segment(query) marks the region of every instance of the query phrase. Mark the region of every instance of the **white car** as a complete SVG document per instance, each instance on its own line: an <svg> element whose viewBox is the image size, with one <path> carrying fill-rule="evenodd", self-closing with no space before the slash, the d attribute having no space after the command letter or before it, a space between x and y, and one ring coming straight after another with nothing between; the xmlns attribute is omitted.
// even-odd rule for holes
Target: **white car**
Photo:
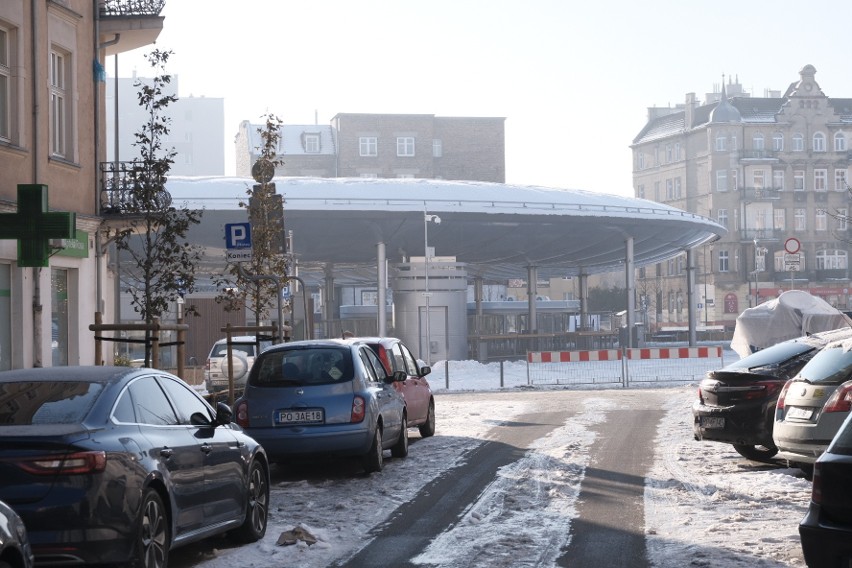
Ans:
<svg viewBox="0 0 852 568"><path fill-rule="evenodd" d="M272 341L264 339L258 340L253 336L236 336L231 338L232 363L235 390L240 391L244 389L246 378L259 352L272 345ZM227 351L227 339L221 339L214 344L206 361L204 371L205 385L209 393L227 390L229 385Z"/></svg>

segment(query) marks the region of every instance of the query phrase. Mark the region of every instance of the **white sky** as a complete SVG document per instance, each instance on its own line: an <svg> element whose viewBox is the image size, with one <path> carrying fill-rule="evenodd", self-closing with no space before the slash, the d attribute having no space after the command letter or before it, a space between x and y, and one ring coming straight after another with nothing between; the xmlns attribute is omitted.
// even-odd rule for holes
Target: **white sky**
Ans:
<svg viewBox="0 0 852 568"><path fill-rule="evenodd" d="M805 4L792 0L719 0L687 3L673 0L575 2L562 0L420 0L313 0L306 2L271 0L168 0L162 13L166 20L156 48L175 51L166 72L179 76L179 96L223 97L225 101L226 176L234 173L233 139L241 120L257 121L268 111L290 124L325 124L337 113L423 113L441 116L505 116L507 183L542 185L632 195L630 143L646 122L647 107L682 103L688 91L702 97L725 75L735 75L754 96L763 96L765 88L784 91L807 63L817 67L816 78L828 97L852 97L852 76L848 72L848 34L833 24L849 19L852 5L844 0L814 0ZM150 76L150 68L142 56L151 46L119 56L119 76ZM106 66L110 75L115 68L111 57Z"/></svg>
<svg viewBox="0 0 852 568"><path fill-rule="evenodd" d="M268 532L262 541L241 547L211 550L199 568L257 567L322 568L349 557L372 540L371 530L382 523L400 504L414 497L427 483L460 464L466 452L487 441L492 426L560 402L517 396L532 389L527 386L527 368L525 362L506 362L503 369L505 389L500 394L500 365L452 360L447 383L443 362L437 362L428 380L436 394L436 435L423 440L411 429L411 449L407 459L386 459L384 471L367 476L330 473L313 478L296 475L273 486ZM741 458L728 444L693 440L691 406L697 394L695 383L661 387L666 415L658 425L655 456L645 484L645 530L649 564L657 568L696 566L766 568L804 568L797 526L809 505L811 485L797 468L767 467ZM568 546L597 424L609 419L609 411L623 408L625 389L600 385L614 390L610 394L588 387L578 413L548 435L536 441L523 458L502 468L455 525L437 537L412 563L440 568L533 566L552 568L559 550ZM275 545L281 533L302 526L319 540L316 544ZM696 370L697 360L682 360L684 376ZM491 396L455 396L462 392L491 392ZM736 361L736 354L725 349L724 363ZM551 386L531 387L546 392Z"/></svg>

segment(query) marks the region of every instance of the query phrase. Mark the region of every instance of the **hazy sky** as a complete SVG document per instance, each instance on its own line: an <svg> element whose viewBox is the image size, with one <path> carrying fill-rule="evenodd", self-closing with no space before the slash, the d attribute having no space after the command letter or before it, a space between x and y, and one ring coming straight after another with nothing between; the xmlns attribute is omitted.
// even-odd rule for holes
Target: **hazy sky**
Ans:
<svg viewBox="0 0 852 568"><path fill-rule="evenodd" d="M630 143L646 122L647 107L681 104L689 91L703 98L724 75L734 75L755 96L763 96L765 88L784 91L807 63L817 67L817 81L829 97L852 98L851 33L845 28L852 14L849 0L722 0L687 2L680 0L590 0L584 3L566 0L166 0L164 28L155 47L174 52L167 71L179 78L179 95L222 97L225 102L226 175L234 174L233 138L242 119L257 122L268 111L290 124L326 124L336 113L421 113L449 116L506 117L506 182L632 195ZM119 55L119 76L151 75L143 55L150 47ZM105 66L111 75L115 67L111 57Z"/></svg>

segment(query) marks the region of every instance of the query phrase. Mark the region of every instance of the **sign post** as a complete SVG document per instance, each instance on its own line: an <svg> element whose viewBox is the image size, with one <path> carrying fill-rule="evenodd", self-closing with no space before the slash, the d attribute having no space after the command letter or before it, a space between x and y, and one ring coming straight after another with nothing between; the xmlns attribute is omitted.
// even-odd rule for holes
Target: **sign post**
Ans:
<svg viewBox="0 0 852 568"><path fill-rule="evenodd" d="M790 271L791 286L791 290L794 289L794 272L800 271L800 257L799 253L801 246L800 241L794 237L790 237L784 242L785 254L784 258L785 270Z"/></svg>

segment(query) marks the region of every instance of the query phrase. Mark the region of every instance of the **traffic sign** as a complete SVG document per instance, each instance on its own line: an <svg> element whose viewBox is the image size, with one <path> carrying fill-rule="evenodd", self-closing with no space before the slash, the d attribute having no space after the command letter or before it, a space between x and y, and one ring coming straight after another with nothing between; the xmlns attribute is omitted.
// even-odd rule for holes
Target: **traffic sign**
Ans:
<svg viewBox="0 0 852 568"><path fill-rule="evenodd" d="M237 223L225 224L226 257L229 262L247 262L252 260L252 252L251 229L250 223Z"/></svg>
<svg viewBox="0 0 852 568"><path fill-rule="evenodd" d="M794 255L800 251L801 245L800 241L796 237L791 237L787 239L786 238L784 246L786 252L791 255Z"/></svg>
<svg viewBox="0 0 852 568"><path fill-rule="evenodd" d="M784 255L784 259L785 271L800 271L800 254L788 254L790 253Z"/></svg>

